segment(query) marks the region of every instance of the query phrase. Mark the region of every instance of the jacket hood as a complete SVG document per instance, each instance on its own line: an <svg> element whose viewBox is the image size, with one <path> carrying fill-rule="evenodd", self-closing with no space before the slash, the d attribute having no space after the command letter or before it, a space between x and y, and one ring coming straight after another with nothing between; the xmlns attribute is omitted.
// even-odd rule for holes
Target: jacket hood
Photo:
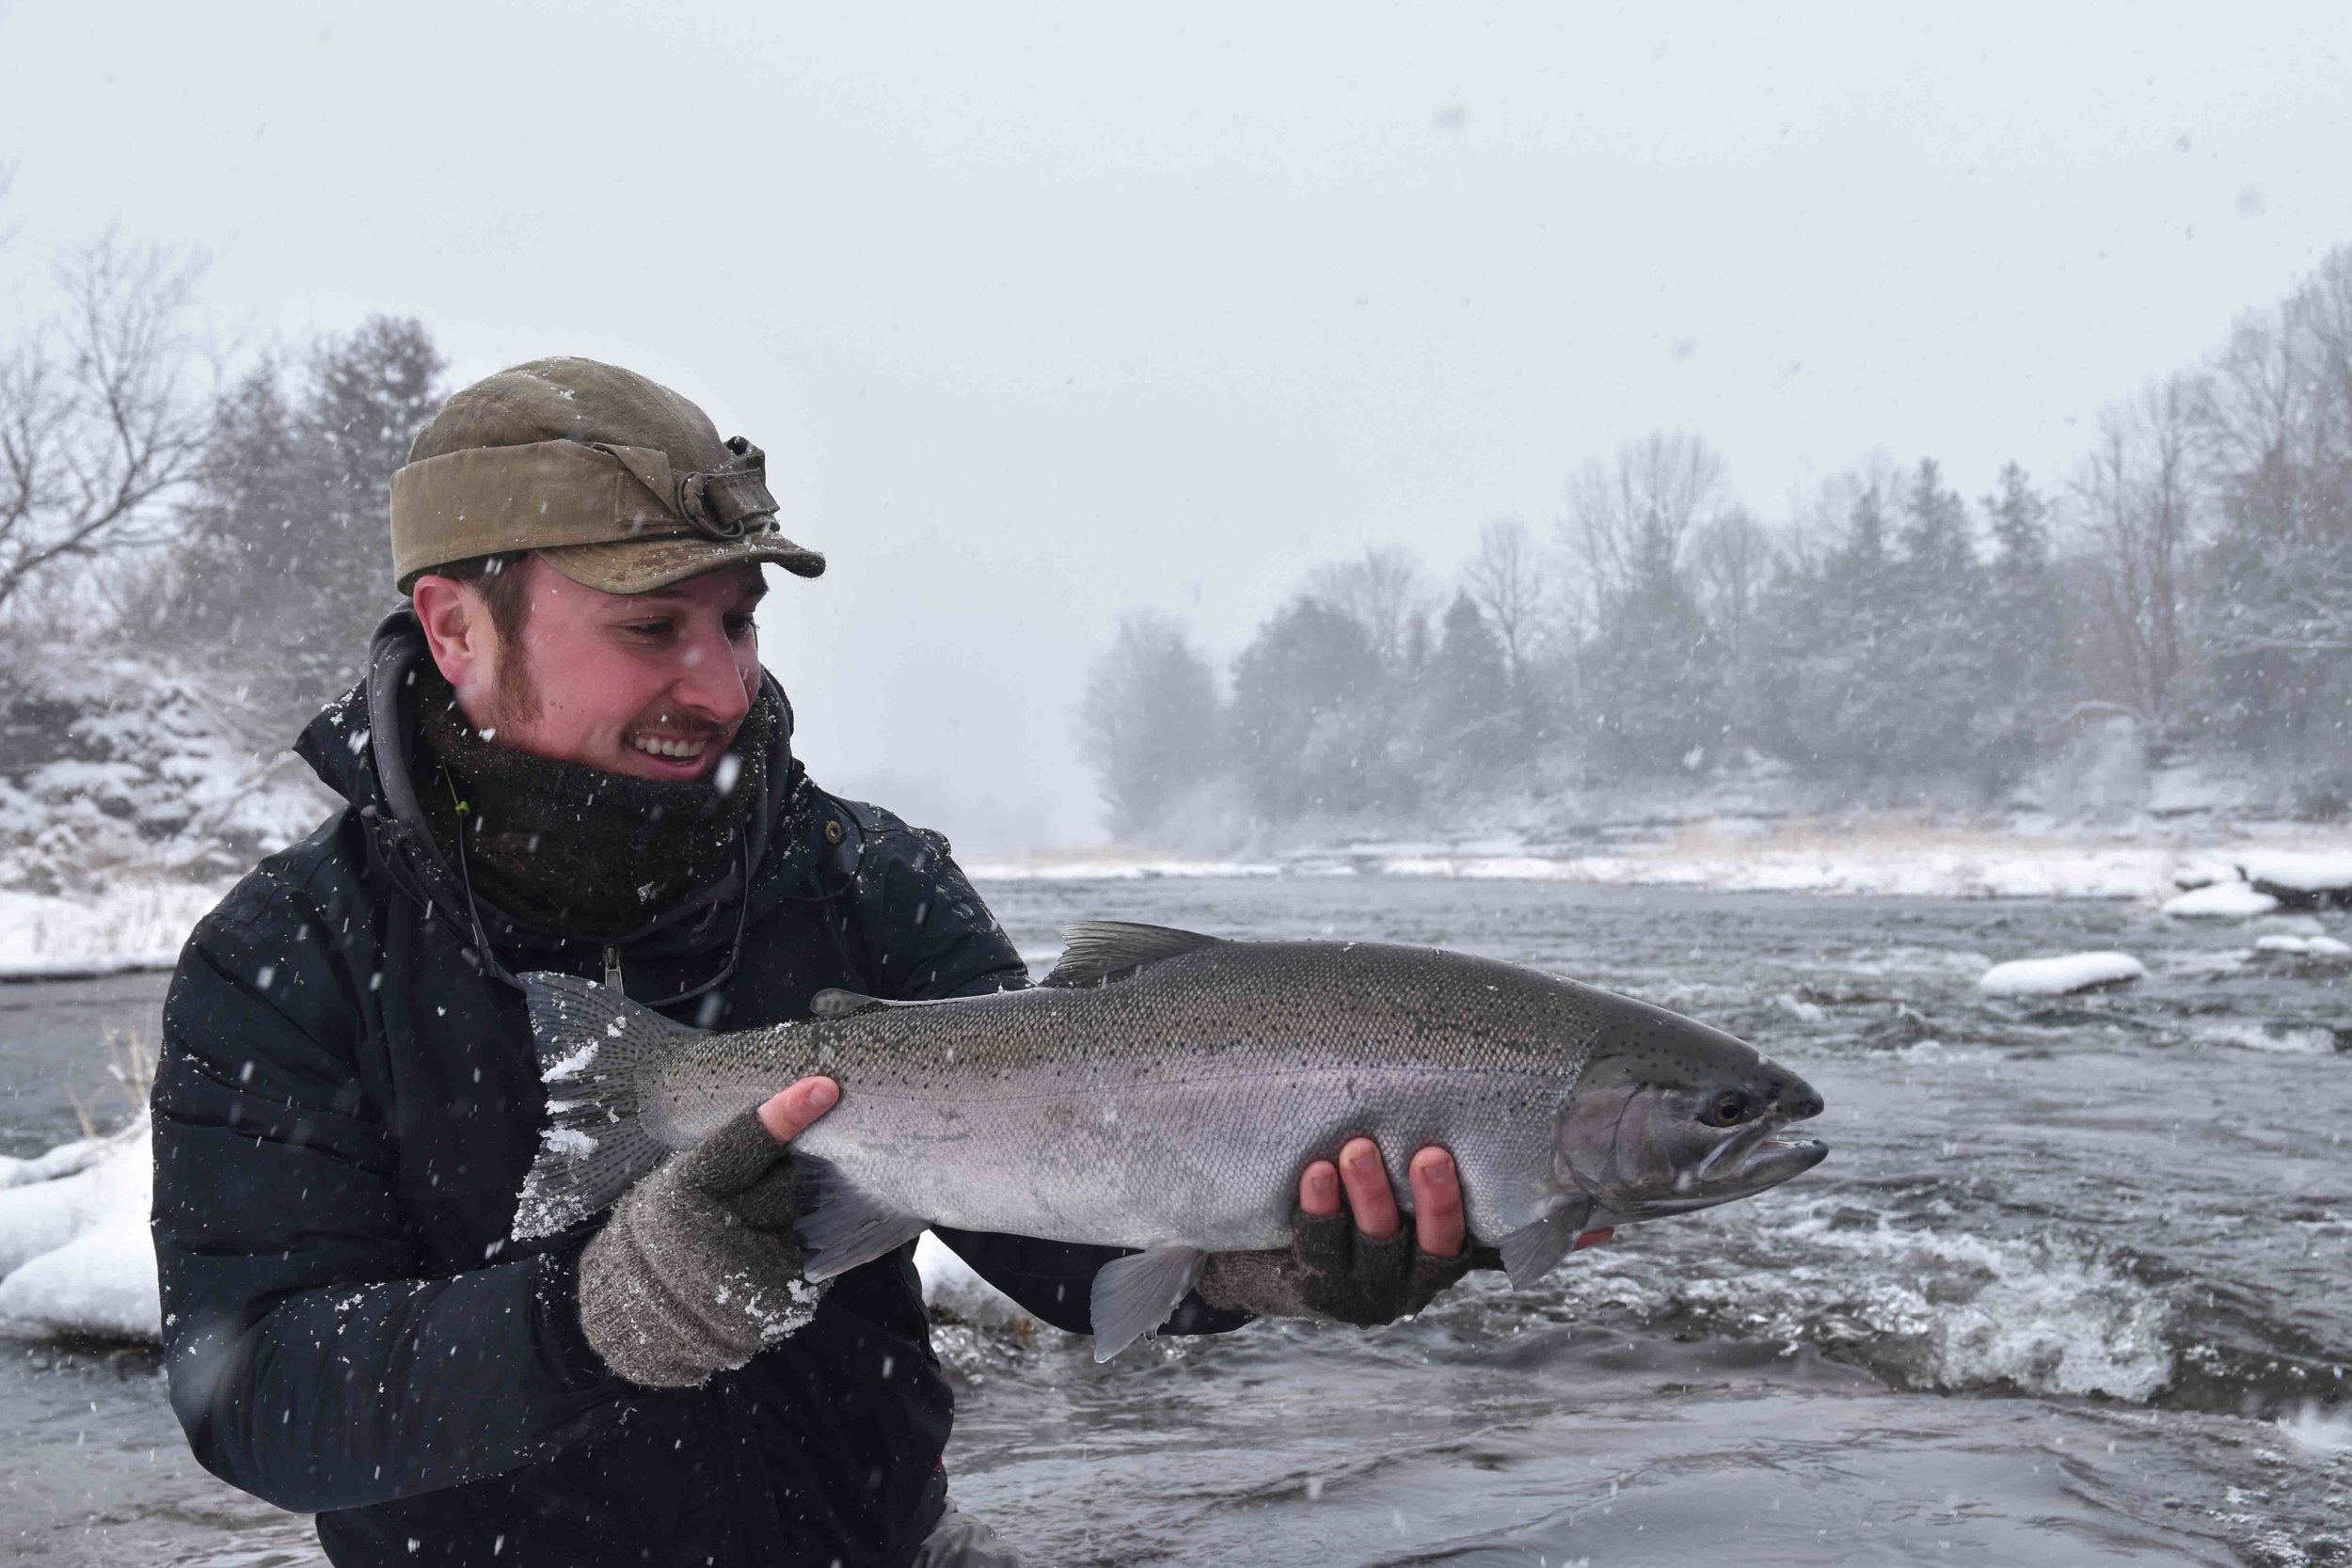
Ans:
<svg viewBox="0 0 2352 1568"><path fill-rule="evenodd" d="M373 858L399 887L421 902L462 912L469 895L457 871L443 856L427 825L414 783L419 743L415 707L416 672L428 652L413 610L404 608L385 617L373 633L366 673L355 688L329 705L308 724L293 747L326 785L348 802L364 825ZM788 699L772 675L762 670L762 689L777 711L759 798L743 821L748 855L728 872L691 893L614 944L626 949L694 952L728 939L737 922L717 918L745 895L747 873L755 913L779 891L778 874L799 846L780 832L810 789L790 747L794 718ZM594 940L529 925L478 896L473 900L486 934L497 945L542 948ZM781 835L783 853L769 853Z"/></svg>

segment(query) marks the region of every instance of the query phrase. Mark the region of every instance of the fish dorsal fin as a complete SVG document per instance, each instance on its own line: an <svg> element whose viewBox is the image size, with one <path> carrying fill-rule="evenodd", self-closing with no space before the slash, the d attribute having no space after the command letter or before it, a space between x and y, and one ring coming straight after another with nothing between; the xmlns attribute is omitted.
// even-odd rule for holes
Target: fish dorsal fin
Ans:
<svg viewBox="0 0 2352 1568"><path fill-rule="evenodd" d="M1040 983L1048 987L1070 988L1101 984L1158 961L1221 942L1221 939L1169 927L1115 921L1084 921L1064 929L1067 945L1055 969Z"/></svg>
<svg viewBox="0 0 2352 1568"><path fill-rule="evenodd" d="M877 1011L902 1005L842 989L831 988L818 990L811 999L810 1006L812 1017L823 1020L842 1019L871 1011Z"/></svg>

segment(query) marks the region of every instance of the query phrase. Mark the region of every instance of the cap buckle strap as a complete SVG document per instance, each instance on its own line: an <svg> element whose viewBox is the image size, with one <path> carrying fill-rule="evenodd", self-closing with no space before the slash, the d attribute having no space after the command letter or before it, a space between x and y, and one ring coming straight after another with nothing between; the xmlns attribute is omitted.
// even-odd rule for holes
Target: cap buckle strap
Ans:
<svg viewBox="0 0 2352 1568"><path fill-rule="evenodd" d="M675 501L678 517L696 532L722 542L735 542L749 534L772 531L778 505L765 485L763 451L739 436L725 444L739 461L726 469L681 474L676 480Z"/></svg>

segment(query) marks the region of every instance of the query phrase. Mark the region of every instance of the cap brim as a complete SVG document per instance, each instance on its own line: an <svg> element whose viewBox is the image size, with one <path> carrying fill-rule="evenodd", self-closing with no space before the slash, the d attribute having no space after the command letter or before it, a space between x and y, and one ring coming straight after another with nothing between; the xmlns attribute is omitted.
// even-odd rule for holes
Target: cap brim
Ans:
<svg viewBox="0 0 2352 1568"><path fill-rule="evenodd" d="M619 595L648 593L710 571L740 563L774 564L806 578L822 575L826 558L772 532L728 541L686 535L540 548L536 553L568 578L590 588Z"/></svg>

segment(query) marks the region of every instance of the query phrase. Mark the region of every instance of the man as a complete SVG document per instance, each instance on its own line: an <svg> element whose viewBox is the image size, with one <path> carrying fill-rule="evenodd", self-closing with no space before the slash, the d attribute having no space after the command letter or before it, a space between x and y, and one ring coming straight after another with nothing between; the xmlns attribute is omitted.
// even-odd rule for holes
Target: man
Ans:
<svg viewBox="0 0 2352 1568"><path fill-rule="evenodd" d="M589 976L699 1026L739 1028L805 1017L818 990L938 999L1027 984L1025 967L936 835L817 788L790 752L791 706L759 664L754 618L767 564L814 578L824 559L780 534L760 453L664 387L595 361L554 358L515 368L459 392L417 438L390 496L396 585L412 602L377 629L365 680L310 725L295 748L346 804L306 840L262 862L194 931L170 987L154 1098L155 1222L171 1400L201 1463L281 1507L315 1512L326 1552L338 1564L1009 1564L1011 1554L946 1499L951 1395L931 1351L910 1246L818 1289L800 1277L788 1141L838 1097L830 1080L805 1079L640 1182L611 1211L555 1239L517 1246L510 1230L547 1102L514 974L546 969ZM1168 1331L1221 1332L1268 1310L1379 1323L1416 1309L1470 1266L1451 1159L1434 1148L1416 1156L1409 1233L1372 1144L1360 1138L1302 1174L1297 1247L1212 1259ZM1083 1332L1090 1276L1115 1250L943 1232L981 1274L1044 1321Z"/></svg>

